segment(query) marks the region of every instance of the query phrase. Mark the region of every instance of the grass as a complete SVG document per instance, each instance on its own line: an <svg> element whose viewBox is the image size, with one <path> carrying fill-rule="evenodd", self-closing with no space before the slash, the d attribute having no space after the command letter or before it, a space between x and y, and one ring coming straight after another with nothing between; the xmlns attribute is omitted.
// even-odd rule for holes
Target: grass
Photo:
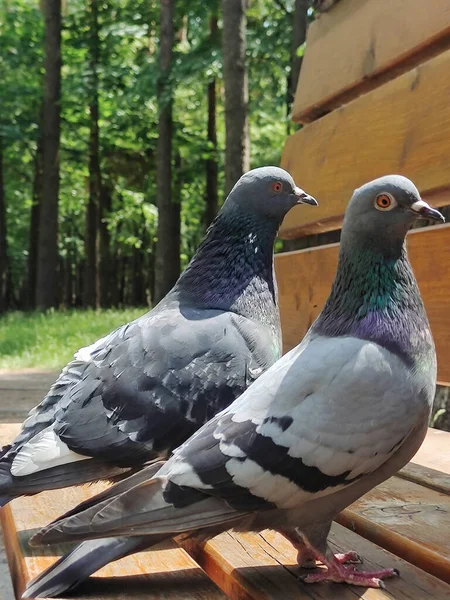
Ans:
<svg viewBox="0 0 450 600"><path fill-rule="evenodd" d="M88 345L117 327L138 317L146 312L146 307L135 308L99 310L84 310L50 311L46 313L36 313L12 312L0 317L0 369L21 369L25 368L48 369L60 369L72 358L74 353L81 347Z"/></svg>

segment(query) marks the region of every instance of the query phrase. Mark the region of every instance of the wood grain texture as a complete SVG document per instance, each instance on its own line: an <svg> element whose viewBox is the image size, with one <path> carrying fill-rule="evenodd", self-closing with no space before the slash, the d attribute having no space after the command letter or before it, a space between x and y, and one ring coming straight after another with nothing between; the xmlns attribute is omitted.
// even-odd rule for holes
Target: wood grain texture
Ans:
<svg viewBox="0 0 450 600"><path fill-rule="evenodd" d="M368 493L348 508L338 517L337 521L368 539L450 584L450 495L436 491L399 477L393 477Z"/></svg>
<svg viewBox="0 0 450 600"><path fill-rule="evenodd" d="M432 4L420 0L342 0L328 13L322 14L309 28L305 53L293 108L293 121L308 122L408 70L446 48L450 46L450 3L446 0L433 0Z"/></svg>
<svg viewBox="0 0 450 600"><path fill-rule="evenodd" d="M89 598L93 600L127 600L131 598L145 598L151 600L161 600L169 598L173 600L224 600L225 596L203 572L186 552L170 541L157 548L165 548L133 555L107 565L77 591L76 598ZM27 542L32 533L78 503L107 487L101 482L89 486L42 493L33 497L17 499L0 511L0 519L4 531L6 549L16 594L19 599L24 590L26 583L52 564L69 546L56 545L51 547L35 548L28 546ZM17 424L0 425L0 445L7 443L15 436L19 428Z"/></svg>
<svg viewBox="0 0 450 600"><path fill-rule="evenodd" d="M160 549L126 558L104 568L72 597L98 599L155 598L189 598L218 600L225 597L199 570L198 563L228 597L238 600L300 599L330 600L337 597L341 600L360 598L375 600L389 599L419 600L428 597L438 600L450 597L450 586L407 563L416 562L443 578L447 576L449 560L449 512L450 497L397 477L393 477L352 506L342 517L342 522L407 558L408 562L390 554L381 548L338 525L333 525L330 541L335 551L356 550L363 556L366 568L393 566L401 571L401 579L387 581L387 590L368 590L332 584L304 587L298 583L297 576L301 571L296 564L296 553L291 544L278 534L266 531L259 535L226 533L211 540L204 547L185 541L182 546L194 557L195 562L171 542ZM7 538L8 556L17 594L22 592L27 581L52 563L64 548L56 546L50 549L31 548L26 545L28 537L34 530L83 499L100 490L104 485L96 484L92 487L55 491L17 500L1 511L1 520ZM450 469L450 436L430 429L426 441L414 460L428 466L429 457L439 444L440 453L447 457L442 462L444 469ZM0 445L8 442L17 434L18 424L0 425Z"/></svg>
<svg viewBox="0 0 450 600"><path fill-rule="evenodd" d="M437 470L424 467L411 462L401 470L397 475L402 478L420 485L450 496L450 475Z"/></svg>
<svg viewBox="0 0 450 600"><path fill-rule="evenodd" d="M327 246L276 255L275 265L278 284L284 348L285 352L298 344L323 307L330 291L335 274L338 256L339 244L332 244ZM450 315L448 309L448 299L450 295L450 254L443 249L450 247L450 224L414 230L408 234L408 251L426 308L435 340L438 359L438 381L443 384L450 384Z"/></svg>
<svg viewBox="0 0 450 600"><path fill-rule="evenodd" d="M334 523L329 538L331 546L336 553L354 549L363 556L365 568L379 569L390 566L398 568L401 574L400 579L391 579L386 582L387 590L370 590L358 587L343 586L339 584L327 584L304 586L298 582L297 576L305 572L296 565L296 551L282 536L272 531L265 531L260 534L237 534L225 533L209 541L204 547L198 546L193 542L184 542L183 547L190 553L206 572L227 594L231 598L238 600L330 600L334 599L345 600L365 599L369 600L394 599L423 599L429 597L435 599L442 599L450 597L450 586L412 566L373 544Z"/></svg>
<svg viewBox="0 0 450 600"><path fill-rule="evenodd" d="M399 173L412 179L426 199L437 205L450 204L450 171L448 167L450 151L450 78L450 50L440 55L305 127L287 139L280 164L292 174L297 184L318 199L320 205L316 208L301 206L290 211L280 229L280 237L289 238L339 228L343 214L354 189L374 178L391 173Z"/></svg>

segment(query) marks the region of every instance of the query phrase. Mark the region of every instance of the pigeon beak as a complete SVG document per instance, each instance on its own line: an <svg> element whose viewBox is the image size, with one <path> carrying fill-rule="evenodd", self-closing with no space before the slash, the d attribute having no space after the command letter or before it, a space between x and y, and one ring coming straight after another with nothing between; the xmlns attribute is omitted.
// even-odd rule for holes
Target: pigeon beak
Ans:
<svg viewBox="0 0 450 600"><path fill-rule="evenodd" d="M443 223L445 222L445 217L437 210L430 207L427 202L421 199L415 202L411 206L411 211L417 215L418 217Z"/></svg>
<svg viewBox="0 0 450 600"><path fill-rule="evenodd" d="M317 200L313 197L305 192L305 191L298 187L295 187L293 193L297 200L296 199L296 204L308 204L313 206L317 206L318 204Z"/></svg>

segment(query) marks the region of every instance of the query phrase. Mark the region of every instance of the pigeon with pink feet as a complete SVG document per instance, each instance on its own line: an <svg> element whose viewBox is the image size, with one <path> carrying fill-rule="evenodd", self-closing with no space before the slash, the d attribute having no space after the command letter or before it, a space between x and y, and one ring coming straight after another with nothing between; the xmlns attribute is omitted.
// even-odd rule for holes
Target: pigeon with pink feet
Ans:
<svg viewBox="0 0 450 600"><path fill-rule="evenodd" d="M106 552L113 556L115 546L143 549L164 538L181 534L207 538L225 530L258 531L271 527L286 536L298 550L300 563L315 567L317 560L325 566L304 576L302 585L328 581L380 588L385 578L399 575L395 569L364 571L354 566L360 559L354 550L343 555L333 555L326 542L330 524L339 512L404 466L412 458L424 439L436 384L436 355L430 327L405 247L406 232L417 218L444 221L440 213L427 205L412 182L402 176L386 176L356 189L344 217L337 274L325 307L302 342L261 375L250 388L185 442L161 468L149 467L40 531L33 541L40 544L81 540L81 544L28 587L25 597L49 596L81 581L88 562Z"/></svg>

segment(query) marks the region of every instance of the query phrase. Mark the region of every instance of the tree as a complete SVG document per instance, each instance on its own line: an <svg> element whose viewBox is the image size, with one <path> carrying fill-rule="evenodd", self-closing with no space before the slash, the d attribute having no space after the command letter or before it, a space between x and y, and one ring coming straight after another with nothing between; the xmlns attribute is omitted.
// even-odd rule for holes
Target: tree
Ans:
<svg viewBox="0 0 450 600"><path fill-rule="evenodd" d="M98 244L97 233L99 224L100 204L100 199L102 191L102 182L100 166L99 114L98 68L100 56L98 9L97 0L89 0L89 51L90 91L89 111L90 123L89 146L89 197L86 212L85 250L86 256L84 287L84 305L95 309L99 304Z"/></svg>
<svg viewBox="0 0 450 600"><path fill-rule="evenodd" d="M4 312L8 309L9 295L9 273L8 260L7 237L6 212L5 192L3 176L3 141L0 135L0 313Z"/></svg>
<svg viewBox="0 0 450 600"><path fill-rule="evenodd" d="M41 132L38 138L36 150L34 158L34 169L32 189L32 200L28 244L27 286L26 301L26 307L33 310L36 306L36 291L37 269L37 263L39 236L40 210L42 200L43 182L43 137ZM39 126L42 131L43 115L41 115Z"/></svg>
<svg viewBox="0 0 450 600"><path fill-rule="evenodd" d="M288 116L290 113L292 104L295 96L302 63L302 56L298 51L305 41L308 24L308 16L309 0L295 0L295 5L292 17L292 38L291 61L291 68L288 80L288 98L287 102Z"/></svg>
<svg viewBox="0 0 450 600"><path fill-rule="evenodd" d="M155 302L159 302L171 288L180 274L180 239L179 216L180 205L172 201L172 131L173 127L172 114L172 101L173 94L170 77L172 68L174 37L174 16L175 0L160 0L160 40L159 63L159 77L157 89L158 107L157 180L158 235L156 250L155 273Z"/></svg>
<svg viewBox="0 0 450 600"><path fill-rule="evenodd" d="M225 189L226 195L244 172L250 168L250 151L248 113L248 83L246 63L246 16L247 0L222 0L223 24L223 66L225 93L225 117L226 137L225 160Z"/></svg>
<svg viewBox="0 0 450 600"><path fill-rule="evenodd" d="M217 151L216 103L216 77L212 77L207 86L207 137L210 155L206 160L206 203L204 220L207 227L216 216L218 209L218 174ZM214 42L218 32L218 19L215 13L210 19L209 25L211 42Z"/></svg>
<svg viewBox="0 0 450 600"><path fill-rule="evenodd" d="M213 17L218 14L220 27L222 1L178 0L174 24L173 58L168 73L158 67L165 34L159 27L160 4L154 0L97 0L99 25L98 82L94 82L91 64L95 37L90 6L93 0L71 0L64 21L61 40L64 63L61 102L60 178L58 200L58 297L68 306L84 307L84 286L95 278L86 276L86 208L90 198L96 197L95 176L100 166L101 192L97 199L96 237L101 306L147 301L149 287L153 301L158 210L158 122L160 114L162 130L170 106L173 120L170 151L162 164L172 170L162 189L171 193L169 219L173 228L167 237L158 269L167 270L172 257L186 265L202 238L206 222L213 218L224 188L225 125L222 38ZM7 207L8 254L10 281L10 306L31 309L37 256L40 200L43 196L42 157L45 140L41 115L44 68L44 24L38 2L14 0L0 14L0 60L2 108L1 129L4 159L4 184ZM246 15L248 37L246 53L249 84L249 124L252 143L252 165L278 164L286 135L286 70L291 60L291 31L294 0L251 0ZM94 109L96 87L98 91L98 120ZM98 123L98 152L94 125ZM177 276L172 275L166 291Z"/></svg>
<svg viewBox="0 0 450 600"><path fill-rule="evenodd" d="M99 299L101 308L108 308L111 304L111 285L114 274L111 268L111 255L110 248L111 238L108 225L108 221L112 208L112 190L108 182L102 181L100 196L99 222L98 226L99 238L99 273L100 295Z"/></svg>
<svg viewBox="0 0 450 600"><path fill-rule="evenodd" d="M57 296L58 234L59 161L60 133L60 97L61 75L61 0L44 0L43 7L45 25L44 42L44 67L45 71L44 84L43 113L43 192L40 210L37 270L36 303L39 309L44 310L56 305Z"/></svg>

